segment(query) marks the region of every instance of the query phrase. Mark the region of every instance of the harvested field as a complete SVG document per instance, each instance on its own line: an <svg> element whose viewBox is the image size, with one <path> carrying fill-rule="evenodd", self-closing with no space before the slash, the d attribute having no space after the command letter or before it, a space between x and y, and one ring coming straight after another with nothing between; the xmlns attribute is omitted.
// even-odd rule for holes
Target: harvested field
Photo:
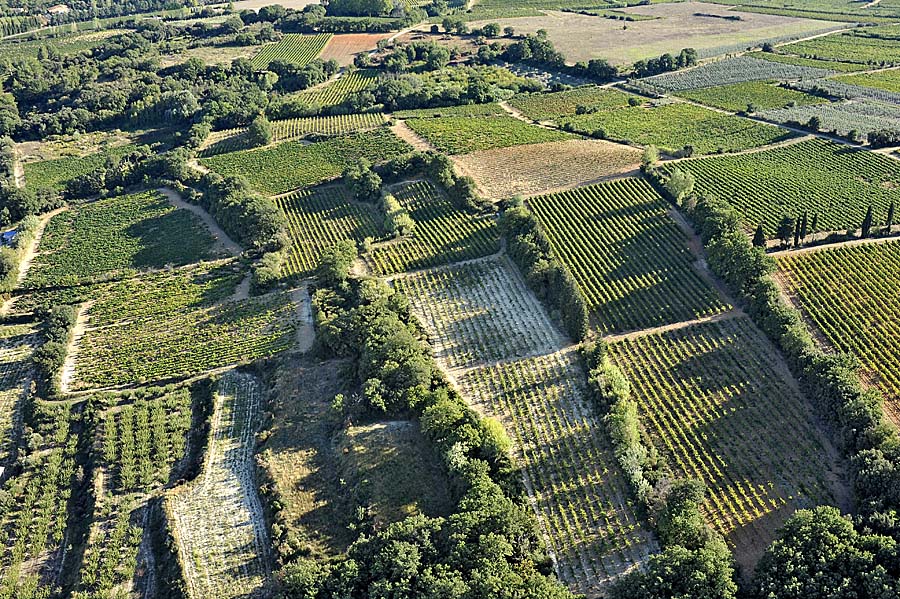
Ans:
<svg viewBox="0 0 900 599"><path fill-rule="evenodd" d="M629 22L624 29L621 21L600 17L546 10L544 16L503 19L498 21L501 27L513 26L517 33L533 33L543 28L555 46L571 62L602 58L619 65L630 64L638 60L656 57L667 52L677 54L682 48L693 47L703 56L712 56L760 45L764 41L784 41L847 25L826 21L760 14L730 12L728 7L705 3L684 2L625 8L621 12L660 17L657 19ZM697 16L697 12L721 16L740 15L740 20L713 17ZM490 21L472 22L473 27L481 26Z"/></svg>
<svg viewBox="0 0 900 599"><path fill-rule="evenodd" d="M633 148L598 140L568 140L563 141L479 151L469 154L454 157L454 161L462 173L473 177L486 197L498 199L519 195L532 195L553 192L630 174L640 165L641 151Z"/></svg>
<svg viewBox="0 0 900 599"><path fill-rule="evenodd" d="M324 61L334 59L342 66L347 66L353 64L354 57L360 53L374 50L378 41L390 37L389 33L361 33L357 34L340 34L332 36L318 57Z"/></svg>

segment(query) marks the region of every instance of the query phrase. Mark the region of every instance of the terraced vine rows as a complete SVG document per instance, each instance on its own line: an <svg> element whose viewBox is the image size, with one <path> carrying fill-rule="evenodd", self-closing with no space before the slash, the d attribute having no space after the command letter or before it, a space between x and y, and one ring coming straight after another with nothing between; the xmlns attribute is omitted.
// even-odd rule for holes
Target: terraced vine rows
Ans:
<svg viewBox="0 0 900 599"><path fill-rule="evenodd" d="M320 53L333 35L329 33L310 35L287 33L277 42L263 46L260 51L250 60L254 68L265 69L273 60L283 60L300 65L305 65L313 61Z"/></svg>
<svg viewBox="0 0 900 599"><path fill-rule="evenodd" d="M563 343L562 338L520 276L506 259L499 258L465 265L428 271L395 279L393 285L409 298L414 312L425 325L431 344L440 363L451 369L468 367L486 362L554 352Z"/></svg>
<svg viewBox="0 0 900 599"><path fill-rule="evenodd" d="M475 216L455 206L443 191L428 181L423 180L399 184L389 189L416 223L411 236L374 247L369 256L373 269L377 274L384 275L485 256L496 252L499 248L499 235L494 219L489 216Z"/></svg>
<svg viewBox="0 0 900 599"><path fill-rule="evenodd" d="M693 174L696 180L695 190L704 195L717 197L732 204L744 220L748 231L752 231L761 222L768 236L773 236L783 216L797 217L807 210L810 218L818 213L818 230L843 230L860 227L869 204L874 207L876 222L883 222L891 201L900 201L900 163L879 154L816 138L751 154L695 159L678 162L676 168Z"/></svg>
<svg viewBox="0 0 900 599"><path fill-rule="evenodd" d="M618 470L605 428L595 415L585 396L584 376L573 353L557 353L544 356L469 370L458 382L464 396L488 414L501 420L512 437L523 468L529 495L554 558L559 576L574 591L596 596L612 580L644 562L658 548L650 533L637 519L626 482Z"/></svg>
<svg viewBox="0 0 900 599"><path fill-rule="evenodd" d="M313 274L322 250L346 238L360 244L367 236L377 240L382 234L377 212L373 206L353 201L344 186L328 186L298 191L276 198L275 202L287 218L292 243L284 269L284 276L306 277Z"/></svg>
<svg viewBox="0 0 900 599"><path fill-rule="evenodd" d="M610 356L629 378L642 420L658 450L664 453L678 476L696 478L705 482L711 490L705 509L709 522L735 546L739 558L773 537L776 528L795 510L823 504L842 505L843 491L829 485L828 479L840 480L834 450L817 428L810 408L770 343L748 318L743 316L625 340L610 345Z"/></svg>
<svg viewBox="0 0 900 599"><path fill-rule="evenodd" d="M649 184L639 179L624 179L529 199L528 204L545 229L555 253L572 273L585 295L601 334L646 328L713 315L728 308L713 287L693 266L695 258L688 247L688 239L667 214L668 206Z"/></svg>
<svg viewBox="0 0 900 599"><path fill-rule="evenodd" d="M858 357L868 378L886 394L885 412L893 421L900 426L900 317L900 281L896 275L900 270L900 243L892 242L839 248L781 257L777 260L789 294L795 297L799 307L831 344Z"/></svg>
<svg viewBox="0 0 900 599"><path fill-rule="evenodd" d="M202 472L195 481L171 494L166 498L166 510L170 517L191 599L246 597L255 596L270 578L271 556L267 529L254 478L254 439L260 413L260 404L263 390L260 381L248 374L230 370L219 382L205 463Z"/></svg>

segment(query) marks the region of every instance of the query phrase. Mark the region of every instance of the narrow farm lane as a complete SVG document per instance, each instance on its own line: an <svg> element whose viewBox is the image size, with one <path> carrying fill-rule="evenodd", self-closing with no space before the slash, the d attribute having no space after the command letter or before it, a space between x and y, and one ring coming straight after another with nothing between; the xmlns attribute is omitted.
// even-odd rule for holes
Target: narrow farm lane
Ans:
<svg viewBox="0 0 900 599"><path fill-rule="evenodd" d="M782 256L790 255L792 256L820 251L832 250L843 247L849 247L863 245L887 243L900 241L900 238L897 234L900 226L895 226L892 230L892 235L887 237L883 237L859 239L853 239L835 243L804 247L793 249L786 249L768 252L768 255L776 258Z"/></svg>
<svg viewBox="0 0 900 599"><path fill-rule="evenodd" d="M243 252L242 248L227 235L215 221L208 212L201 207L184 201L178 193L171 189L167 188L159 188L158 191L164 195L171 204L177 208L184 209L193 213L201 219L215 239L223 248L233 256L238 256Z"/></svg>

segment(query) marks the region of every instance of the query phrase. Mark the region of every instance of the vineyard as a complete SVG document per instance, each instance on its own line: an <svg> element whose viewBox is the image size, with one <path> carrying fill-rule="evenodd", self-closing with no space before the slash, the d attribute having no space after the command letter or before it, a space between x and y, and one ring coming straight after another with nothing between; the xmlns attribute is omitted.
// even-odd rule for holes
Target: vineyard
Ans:
<svg viewBox="0 0 900 599"><path fill-rule="evenodd" d="M632 97L636 101L639 97L612 89L605 89L593 86L586 86L566 91L520 95L514 97L509 101L510 105L532 120L539 121L551 120L557 117L566 116L574 116L580 106L589 112L612 110L627 107Z"/></svg>
<svg viewBox="0 0 900 599"><path fill-rule="evenodd" d="M813 80L793 83L794 87L805 91L814 90L819 93L825 93L830 96L846 99L863 100L893 104L900 104L900 93L893 92L878 88L867 87L834 80Z"/></svg>
<svg viewBox="0 0 900 599"><path fill-rule="evenodd" d="M37 445L24 463L24 470L4 486L11 491L0 513L0 598L47 597L56 576L47 563L51 555L65 550L64 540L69 514L69 500L77 486L75 459L79 437L73 429L77 415L71 412L69 406L39 407L37 418L39 424L35 429Z"/></svg>
<svg viewBox="0 0 900 599"><path fill-rule="evenodd" d="M352 94L366 89L374 85L378 79L377 71L365 70L353 70L324 85L299 92L296 96L304 101L307 105L325 107L334 106L340 104Z"/></svg>
<svg viewBox="0 0 900 599"><path fill-rule="evenodd" d="M331 34L323 34L309 35L288 33L284 35L282 39L275 43L266 45L250 60L253 67L259 69L266 69L270 63L276 60L282 60L302 66L312 62L320 53L332 36Z"/></svg>
<svg viewBox="0 0 900 599"><path fill-rule="evenodd" d="M753 81L816 79L822 78L834 73L834 71L819 68L775 62L747 56L742 56L709 63L692 69L662 74L640 80L641 82L668 92L676 92Z"/></svg>
<svg viewBox="0 0 900 599"><path fill-rule="evenodd" d="M382 125L387 121L383 113L354 113L350 114L287 119L271 122L272 132L272 142L274 143L311 135L334 136L372 129ZM218 132L210 136L210 143L201 151L200 156L205 157L237 151L246 148L248 144L245 138L246 129L231 129Z"/></svg>
<svg viewBox="0 0 900 599"><path fill-rule="evenodd" d="M419 118L462 117L477 117L500 116L507 114L500 105L496 103L486 103L484 104L469 104L453 106L419 109L394 111L393 116L404 119Z"/></svg>
<svg viewBox="0 0 900 599"><path fill-rule="evenodd" d="M307 277L313 273L322 250L342 240L348 239L360 244L367 238L377 239L383 235L379 223L381 218L374 206L353 201L344 186L330 186L297 191L274 200L288 220L291 240L291 246L284 269L285 276Z"/></svg>
<svg viewBox="0 0 900 599"><path fill-rule="evenodd" d="M267 357L290 348L294 340L297 311L288 291L248 299L228 300L242 274L229 263L188 268L110 284L101 289L87 312L87 327L76 351L71 386L75 390L109 386L143 384L163 380L185 378L214 369Z"/></svg>
<svg viewBox="0 0 900 599"><path fill-rule="evenodd" d="M384 275L485 256L496 252L499 248L499 236L494 220L488 215L475 216L455 206L443 191L430 182L423 180L399 184L390 190L416 224L411 236L375 246L369 254L369 259L375 271L380 275Z"/></svg>
<svg viewBox="0 0 900 599"><path fill-rule="evenodd" d="M13 445L21 419L24 400L30 390L31 374L31 354L37 342L37 330L35 324L9 325L0 325L0 467L4 466L14 457L12 453Z"/></svg>
<svg viewBox="0 0 900 599"><path fill-rule="evenodd" d="M742 217L749 231L762 223L767 235L773 236L782 218L788 216L796 218L805 211L818 217L817 231L832 231L860 227L869 205L874 206L875 222L883 222L890 202L900 200L900 163L878 154L819 139L813 139L751 154L683 161L678 163L678 169L693 174L696 179L695 190L701 194L722 199L732 204Z"/></svg>
<svg viewBox="0 0 900 599"><path fill-rule="evenodd" d="M791 65L816 69L846 73L865 70L868 66L855 63L847 63L815 59L783 54L777 54L766 52L754 52L749 56L756 58L785 65Z"/></svg>
<svg viewBox="0 0 900 599"><path fill-rule="evenodd" d="M825 99L763 81L750 81L730 85L684 91L677 95L699 103L733 112L747 111L748 106L753 106L754 110L767 110L784 108L790 106L802 106L827 102Z"/></svg>
<svg viewBox="0 0 900 599"><path fill-rule="evenodd" d="M41 238L39 251L23 284L28 287L71 285L103 275L132 275L138 269L157 268L167 265L183 265L212 257L213 239L198 217L185 210L177 210L159 192L151 191L105 199L75 206L54 216L47 225Z"/></svg>
<svg viewBox="0 0 900 599"><path fill-rule="evenodd" d="M900 333L900 280L896 277L900 263L900 243L888 243L839 248L779 258L780 271L787 290L807 317L835 348L852 354L859 358L868 379L886 394L885 410L894 423L900 424Z"/></svg>
<svg viewBox="0 0 900 599"><path fill-rule="evenodd" d="M607 183L529 199L528 204L546 231L554 251L574 276L594 313L594 319L601 334L647 328L716 314L727 308L713 287L692 265L696 259L688 247L688 238L667 214L668 206L649 184L639 179L624 179Z"/></svg>
<svg viewBox="0 0 900 599"><path fill-rule="evenodd" d="M836 34L798 42L779 49L778 51L815 59L874 65L889 65L900 64L900 40L856 35L853 31Z"/></svg>
<svg viewBox="0 0 900 599"><path fill-rule="evenodd" d="M520 276L504 258L427 271L393 280L394 287L410 299L413 311L425 327L436 358L445 368L456 369L475 366L488 362L551 353L562 345L562 338Z"/></svg>
<svg viewBox="0 0 900 599"><path fill-rule="evenodd" d="M252 187L266 194L275 195L296 189L311 186L338 177L347 166L362 158L374 162L381 162L403 154L411 150L410 146L398 138L389 130L385 128L369 132L349 134L310 144L300 141L288 141L272 148L234 152L202 159L203 165L224 176L238 175L245 177Z"/></svg>
<svg viewBox="0 0 900 599"><path fill-rule="evenodd" d="M705 509L710 525L727 537L740 557L761 547L794 510L823 504L840 505L842 492L826 483L837 475L836 453L816 426L808 403L799 391L775 349L747 317L740 317L629 339L610 345L610 354L630 380L642 421L657 449L664 454L677 476L701 479L710 489Z"/></svg>
<svg viewBox="0 0 900 599"><path fill-rule="evenodd" d="M857 138L862 140L869 131L884 129L894 131L900 130L900 107L876 102L854 101L852 102L840 102L763 111L757 115L773 122L804 124L814 117L819 119L819 127L821 131L833 132L839 135L848 135L853 131L857 131Z"/></svg>
<svg viewBox="0 0 900 599"><path fill-rule="evenodd" d="M194 599L244 597L251 596L269 582L270 543L254 477L254 440L260 414L263 386L252 375L231 371L221 377L216 397L204 467L198 478L166 497L166 508L178 545L179 557L188 588L188 596Z"/></svg>
<svg viewBox="0 0 900 599"><path fill-rule="evenodd" d="M671 102L647 108L638 106L609 111L568 117L563 124L567 128L586 134L623 142L644 145L654 145L672 154L685 146L692 146L695 153L704 154L734 152L778 142L794 135L774 126L752 122L740 117L724 114L682 102Z"/></svg>
<svg viewBox="0 0 900 599"><path fill-rule="evenodd" d="M490 198L507 198L518 194L533 195L595 182L601 179L632 173L640 166L641 150L600 140L567 140L563 141L480 151L452 158L454 162L462 173L473 177L484 195Z"/></svg>
<svg viewBox="0 0 900 599"><path fill-rule="evenodd" d="M882 90L894 94L900 94L900 71L894 70L888 70L879 72L848 75L838 77L835 79L847 84Z"/></svg>
<svg viewBox="0 0 900 599"><path fill-rule="evenodd" d="M475 151L518 145L542 143L575 138L569 134L532 125L511 117L501 116L499 117L449 117L433 119L410 119L405 123L418 134L426 139L440 151L453 155L464 154Z"/></svg>
<svg viewBox="0 0 900 599"><path fill-rule="evenodd" d="M103 167L108 159L120 157L136 149L132 144L123 146L113 147L100 152L81 157L77 156L71 156L36 162L27 162L23 164L26 183L29 187L34 189L45 188L60 191L64 189L66 182Z"/></svg>
<svg viewBox="0 0 900 599"><path fill-rule="evenodd" d="M470 370L457 379L463 395L487 415L498 418L503 423L513 440L523 470L530 501L538 516L542 533L547 540L559 576L573 591L595 595L621 574L643 563L657 549L653 538L639 521L629 497L629 487L619 472L605 427L597 418L585 395L584 376L573 354L555 354Z"/></svg>

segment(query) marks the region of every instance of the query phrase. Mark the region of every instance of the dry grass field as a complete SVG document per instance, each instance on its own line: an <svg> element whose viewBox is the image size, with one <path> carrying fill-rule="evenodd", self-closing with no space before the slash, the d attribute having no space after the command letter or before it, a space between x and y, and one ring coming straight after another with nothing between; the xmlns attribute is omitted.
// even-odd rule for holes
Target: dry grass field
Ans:
<svg viewBox="0 0 900 599"><path fill-rule="evenodd" d="M517 195L527 196L553 192L633 173L640 163L641 152L636 149L600 140L567 140L562 141L481 151L454 157L454 161L461 172L474 178L483 194L489 198L500 199Z"/></svg>
<svg viewBox="0 0 900 599"><path fill-rule="evenodd" d="M731 12L728 7L707 3L681 2L627 8L624 12L660 17L658 19L629 22L565 12L546 11L544 16L503 19L498 21L502 27L513 26L517 33L532 33L544 28L553 44L572 62L603 58L615 64L623 65L669 52L676 53L686 47L693 47L701 54L716 54L715 49L757 45L765 40L786 36L817 32L839 24L825 21L761 14ZM724 16L739 15L740 20L695 15L695 13ZM486 22L474 22L471 26L480 26Z"/></svg>

